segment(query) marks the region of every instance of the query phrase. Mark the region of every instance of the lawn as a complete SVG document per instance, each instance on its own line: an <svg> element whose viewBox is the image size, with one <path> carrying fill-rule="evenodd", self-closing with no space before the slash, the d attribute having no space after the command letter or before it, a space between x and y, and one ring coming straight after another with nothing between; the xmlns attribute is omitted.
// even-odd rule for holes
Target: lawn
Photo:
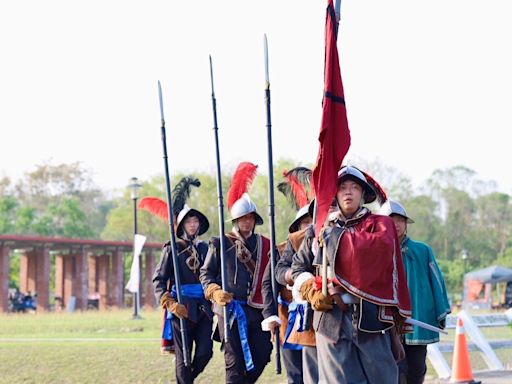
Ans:
<svg viewBox="0 0 512 384"><path fill-rule="evenodd" d="M174 383L173 356L161 356L160 353L161 311L143 311L141 320L132 320L130 310L104 312L91 311L82 313L60 313L0 315L0 383L152 383ZM220 343L214 343L214 357L196 383L206 383L211 384L224 382L224 368L223 355L219 351ZM274 365L270 362L261 378L260 383L286 383L284 368L282 375L276 375Z"/></svg>
<svg viewBox="0 0 512 384"><path fill-rule="evenodd" d="M0 383L92 383L96 384L111 383L175 383L172 357L159 355L160 339L161 311L142 311L142 319L133 320L131 310L103 312L92 311L81 313L57 313L0 315ZM214 343L214 357L196 383L224 383L223 355L219 351L220 344ZM286 383L285 371L279 376L275 374L274 362L270 362L260 380L261 383ZM484 329L484 334L490 339L501 339L512 338L512 329L508 328ZM512 350L497 350L497 354L504 364L510 365L512 361ZM485 364L477 352L471 354L473 370L485 369ZM428 376L435 377L435 373L429 365ZM452 332L443 340L454 340ZM447 361L451 365L451 356L447 355Z"/></svg>

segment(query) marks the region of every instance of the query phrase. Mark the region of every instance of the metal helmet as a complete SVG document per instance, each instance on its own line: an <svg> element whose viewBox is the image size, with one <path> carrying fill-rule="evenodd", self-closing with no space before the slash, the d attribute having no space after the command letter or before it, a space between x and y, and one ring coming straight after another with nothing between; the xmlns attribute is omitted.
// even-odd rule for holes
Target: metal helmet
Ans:
<svg viewBox="0 0 512 384"><path fill-rule="evenodd" d="M372 203L376 198L376 194L374 190L368 182L366 178L361 171L356 168L352 166L343 166L338 172L338 178L337 176L338 185L345 180L350 179L356 182L363 188L364 194L364 203L367 204Z"/></svg>
<svg viewBox="0 0 512 384"><path fill-rule="evenodd" d="M198 236L202 235L208 230L209 226L209 222L205 215L199 211L195 209L190 208L186 203L183 208L179 213L176 220L176 233L178 237L182 237L184 233L183 222L186 217L195 216L199 219L199 229L197 235Z"/></svg>
<svg viewBox="0 0 512 384"><path fill-rule="evenodd" d="M262 217L257 213L257 209L256 205L252 201L247 193L243 193L242 197L237 200L232 206L230 210L231 219L227 221L233 221L250 213L254 213L256 222L254 223L257 225L262 225L263 221Z"/></svg>
<svg viewBox="0 0 512 384"><path fill-rule="evenodd" d="M401 204L396 201L392 200L387 200L381 207L379 211L379 214L387 216L390 216L394 214L399 215L403 217L407 220L407 223L414 223L414 220L409 217L405 209Z"/></svg>
<svg viewBox="0 0 512 384"><path fill-rule="evenodd" d="M290 224L289 229L289 233L291 233L295 232L299 229L299 225L302 220L303 219L307 216L313 217L314 201L313 199L311 202L305 205L298 210L295 217L294 221Z"/></svg>

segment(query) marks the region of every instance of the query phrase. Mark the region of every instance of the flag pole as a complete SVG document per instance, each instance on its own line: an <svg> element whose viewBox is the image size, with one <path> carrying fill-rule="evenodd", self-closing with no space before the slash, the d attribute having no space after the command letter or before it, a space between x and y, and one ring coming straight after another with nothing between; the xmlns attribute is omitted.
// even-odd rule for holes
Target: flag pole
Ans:
<svg viewBox="0 0 512 384"><path fill-rule="evenodd" d="M327 254L323 248L323 239L319 239L320 243L319 251L321 254L322 265L321 269L322 287L322 293L327 297L328 291L328 261ZM337 43L337 40L339 27L340 14L341 0L336 0L334 5L335 21L335 29L334 34ZM316 222L316 217L318 204L315 204L314 217L315 215L315 223L318 225ZM317 233L321 236L323 236L321 229L318 229ZM332 6L332 0L329 3L327 13L329 10ZM323 222L319 224L323 227ZM329 90L324 89L325 93ZM327 51L326 53L326 61L327 59ZM324 92L324 98L326 97Z"/></svg>

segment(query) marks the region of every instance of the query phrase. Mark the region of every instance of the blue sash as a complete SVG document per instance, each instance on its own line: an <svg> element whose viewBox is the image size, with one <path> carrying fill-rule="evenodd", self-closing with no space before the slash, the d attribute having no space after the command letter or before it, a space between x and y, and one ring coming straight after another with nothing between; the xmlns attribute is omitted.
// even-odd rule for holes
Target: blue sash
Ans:
<svg viewBox="0 0 512 384"><path fill-rule="evenodd" d="M183 296L196 299L204 298L203 288L201 284L183 284L181 288L182 294ZM172 331L171 320L173 316L172 313L166 310L166 318L163 329L162 338L166 340L172 340L173 336ZM171 289L171 295L175 300L177 296L176 293L176 288L174 284Z"/></svg>
<svg viewBox="0 0 512 384"><path fill-rule="evenodd" d="M289 343L287 341L292 331L298 314L299 318L299 326L297 330L299 332L304 331L304 305L298 303L294 301L290 303L284 300L279 295L278 299L278 303L288 308L288 324L285 332L285 336L283 342L283 349L302 350L302 345Z"/></svg>
<svg viewBox="0 0 512 384"><path fill-rule="evenodd" d="M246 301L232 300L228 305L228 309L230 313L229 318L234 315L237 322L239 335L240 340L245 362L246 370L250 371L254 369L254 365L250 349L248 335L248 328L247 319L244 311L242 305L246 305ZM225 319L225 321L229 321L229 319Z"/></svg>

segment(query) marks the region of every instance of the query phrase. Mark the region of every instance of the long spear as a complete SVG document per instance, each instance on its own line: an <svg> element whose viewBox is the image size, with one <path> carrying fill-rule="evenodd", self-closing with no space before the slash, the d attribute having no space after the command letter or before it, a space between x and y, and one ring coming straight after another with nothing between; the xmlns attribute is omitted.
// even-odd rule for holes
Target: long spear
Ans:
<svg viewBox="0 0 512 384"><path fill-rule="evenodd" d="M159 100L160 104L161 122L161 135L163 147L163 154L166 182L166 188L169 224L169 229L171 246L171 250L174 269L175 284L177 299L178 303L183 304L182 300L181 281L179 271L178 256L173 222L174 223L171 191L170 184L166 138L165 120L164 119L162 91L160 81L158 81ZM190 367L190 354L188 348L188 339L185 319L180 318L180 330L182 342L183 360L186 367Z"/></svg>
<svg viewBox="0 0 512 384"><path fill-rule="evenodd" d="M210 54L209 59L211 80L212 98L213 120L214 125L213 128L215 141L216 157L216 175L218 200L219 226L220 257L221 277L222 290L226 291L227 287L227 282L225 262L225 252L224 229L224 215L223 204L222 183L220 162L220 158L218 134L217 114L216 101L214 89L213 70L212 59ZM224 327L224 342L227 343L229 339L229 323L227 307L223 305Z"/></svg>
<svg viewBox="0 0 512 384"><path fill-rule="evenodd" d="M269 74L268 57L268 45L266 35L264 35L264 47L265 69L265 96L267 128L268 165L269 179L269 203L270 245L270 254L271 280L275 309L277 314L277 294L278 296L275 274L276 257L275 252L276 247L275 234L274 190L273 169L272 142L271 106ZM280 342L279 331L276 329L274 334L275 338L276 362L276 373L281 375Z"/></svg>

